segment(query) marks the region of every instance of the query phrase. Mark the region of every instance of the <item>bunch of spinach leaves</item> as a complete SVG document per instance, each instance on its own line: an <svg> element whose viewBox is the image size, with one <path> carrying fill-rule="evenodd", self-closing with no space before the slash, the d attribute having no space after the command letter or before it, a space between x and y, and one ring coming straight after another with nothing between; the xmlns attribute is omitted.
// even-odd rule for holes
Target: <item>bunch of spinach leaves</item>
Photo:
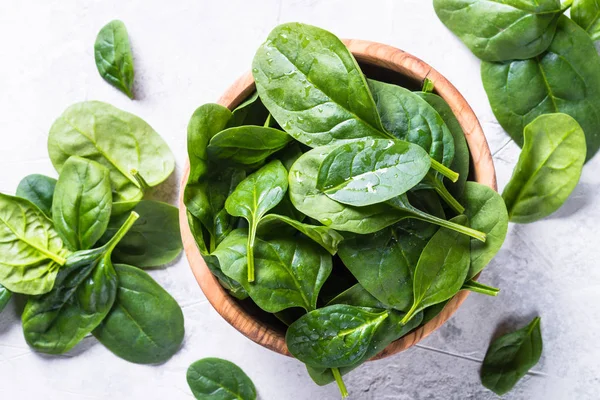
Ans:
<svg viewBox="0 0 600 400"><path fill-rule="evenodd" d="M317 27L294 23L277 26L257 52L252 65L257 91L233 111L217 104L206 104L195 110L188 127L189 178L184 193L188 221L198 248L211 271L234 298L252 300L262 311L275 314L287 327L286 342L291 353L306 365L313 380L321 385L336 381L344 397L347 393L342 376L439 313L446 302L463 289L496 296L498 290L472 281L501 248L509 222L503 200L494 190L474 182L465 182L469 171L469 151L460 125L446 101L432 92L432 83L427 81L423 92L414 92L402 87L366 78L352 55L336 36Z"/></svg>
<svg viewBox="0 0 600 400"><path fill-rule="evenodd" d="M52 126L48 142L50 157L59 174L58 179L37 175L26 176L20 183L15 196L0 195L0 311L7 304L12 292L28 296L22 316L23 331L27 343L37 351L52 354L62 354L73 348L87 335L92 334L111 351L120 357L135 363L159 363L169 359L179 348L184 336L183 315L178 303L141 268L158 267L173 261L182 250L177 208L162 202L142 199L149 190L166 179L174 170L174 159L168 146L154 130L140 118L101 102L83 102L70 107Z"/></svg>
<svg viewBox="0 0 600 400"><path fill-rule="evenodd" d="M600 149L600 58L593 43L600 38L600 8L597 0L434 0L434 8L441 21L465 43L474 54L482 60L481 75L493 112L501 125L515 142L523 149L513 176L504 193L511 221L519 223L534 222L549 215L563 205L578 182L583 160L589 161ZM571 7L571 19L562 14Z"/></svg>

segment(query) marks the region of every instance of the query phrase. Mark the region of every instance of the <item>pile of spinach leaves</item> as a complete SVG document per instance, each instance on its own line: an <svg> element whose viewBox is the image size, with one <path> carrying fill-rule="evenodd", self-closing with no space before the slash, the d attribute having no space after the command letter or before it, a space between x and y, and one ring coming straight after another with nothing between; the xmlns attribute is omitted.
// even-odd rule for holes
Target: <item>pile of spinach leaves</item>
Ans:
<svg viewBox="0 0 600 400"><path fill-rule="evenodd" d="M466 180L469 170L469 154L464 134L448 104L433 92L432 82L426 81L423 92L414 92L399 86L367 79L351 53L336 36L319 28L298 23L277 26L257 52L252 65L257 91L233 111L217 104L204 104L194 112L188 127L189 178L183 194L188 220L198 248L212 272L233 297L250 300L267 313L272 313L287 326L286 341L290 352L306 365L312 380L321 385L336 381L344 397L347 393L342 376L383 350L388 344L435 317L446 302L463 289L494 295L498 290L472 281L500 249L507 232L508 216L503 200L493 189Z"/></svg>
<svg viewBox="0 0 600 400"><path fill-rule="evenodd" d="M158 267L173 261L182 250L177 208L162 202L143 199L146 193L169 177L174 169L174 158L167 144L144 120L105 103L90 101L72 105L51 126L48 142L49 156L59 175L57 179L41 175L29 175L21 181L14 196L0 194L0 312L14 293L28 296L22 317L24 335L28 344L37 351L50 354L61 354L70 350L90 333L113 353L131 362L146 364L164 362L179 349L184 335L183 314L177 302L141 268Z"/></svg>
<svg viewBox="0 0 600 400"><path fill-rule="evenodd" d="M434 8L441 21L466 44L473 53L482 60L481 69L483 84L496 118L510 136L523 150L510 182L503 194L508 207L510 220L517 223L534 222L551 214L563 205L577 184L584 162L590 160L600 150L600 58L593 43L600 38L600 4L595 0L433 0ZM569 7L572 20L563 14Z"/></svg>

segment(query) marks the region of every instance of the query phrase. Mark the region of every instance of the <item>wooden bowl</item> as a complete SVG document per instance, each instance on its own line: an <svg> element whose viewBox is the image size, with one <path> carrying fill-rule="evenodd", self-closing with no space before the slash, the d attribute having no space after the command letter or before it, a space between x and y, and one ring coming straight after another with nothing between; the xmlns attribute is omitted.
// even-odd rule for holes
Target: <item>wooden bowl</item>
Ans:
<svg viewBox="0 0 600 400"><path fill-rule="evenodd" d="M357 60L367 76L398 84L417 90L425 78L431 79L435 84L435 92L445 99L452 109L464 131L471 155L471 179L497 190L495 171L488 144L478 120L470 106L454 86L436 70L421 60L403 51L387 45L361 40L345 40L344 42ZM196 279L208 300L219 314L229 323L248 338L265 347L281 354L290 356L285 341L285 332L268 322L257 318L256 314L229 295L210 272L198 250L188 225L183 198L183 191L189 175L189 161L182 179L180 201L180 224L184 248L189 262ZM449 302L438 316L426 324L392 343L372 359L380 359L402 351L414 345L437 329L452 316L468 295L468 291L461 291ZM217 102L223 106L233 109L256 89L250 71L238 79Z"/></svg>

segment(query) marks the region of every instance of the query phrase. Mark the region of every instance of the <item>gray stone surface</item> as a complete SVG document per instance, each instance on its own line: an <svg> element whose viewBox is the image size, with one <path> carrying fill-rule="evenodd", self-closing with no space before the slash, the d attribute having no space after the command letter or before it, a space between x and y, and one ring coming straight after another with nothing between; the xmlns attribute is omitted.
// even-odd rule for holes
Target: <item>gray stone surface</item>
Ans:
<svg viewBox="0 0 600 400"><path fill-rule="evenodd" d="M484 128L496 162L500 188L506 184L518 155L518 147L510 142L492 114L479 77L479 61L437 20L429 0L309 0L145 1L5 0L0 2L0 136L0 192L13 193L20 179L31 172L54 174L46 149L47 132L53 121L71 103L91 99L104 100L144 118L168 141L178 160L177 172L161 193L174 202L184 160L187 121L197 106L215 100L237 76L249 69L255 49L278 22L300 21L322 26L342 37L374 40L396 46L426 60L454 83L472 105ZM534 314L541 314L545 344L542 360L506 399L595 399L600 397L600 352L597 339L600 326L600 249L599 240L600 156L587 164L582 180L568 203L555 215L534 225L512 226L505 246L481 280L503 289L498 299L472 295L444 327L413 349L382 361L367 364L346 378L353 399L491 399L496 397L479 384L479 365L491 338L499 331L526 323ZM118 359L90 337L65 356L51 357L32 353L23 339L19 319L20 299L14 300L0 316L0 399L191 399L184 376L189 363L207 356L224 357L241 365L256 383L261 399L338 399L337 388L330 386L321 388L313 385L300 363L256 346L223 321L206 301L192 275L184 257L168 268L150 272L182 305L186 320L186 339L181 351L162 366L138 366ZM93 61L93 44L99 27L116 17L127 24L135 56L137 100L132 102L99 78Z"/></svg>

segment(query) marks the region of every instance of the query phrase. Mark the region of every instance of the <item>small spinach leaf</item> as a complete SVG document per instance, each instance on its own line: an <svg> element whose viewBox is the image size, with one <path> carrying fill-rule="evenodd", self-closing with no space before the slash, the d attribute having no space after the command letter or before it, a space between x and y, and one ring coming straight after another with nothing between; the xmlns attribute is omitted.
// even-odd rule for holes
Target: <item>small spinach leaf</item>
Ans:
<svg viewBox="0 0 600 400"><path fill-rule="evenodd" d="M231 118L226 127L236 127L244 125L248 125L263 126L269 116L269 112L263 104L258 95L256 91L242 103L233 110Z"/></svg>
<svg viewBox="0 0 600 400"><path fill-rule="evenodd" d="M108 169L96 162L79 157L73 156L68 159L63 166L55 189L52 207L52 217L55 229L68 247L72 250L86 250L92 247L105 232L110 218L112 206L112 195L110 178Z"/></svg>
<svg viewBox="0 0 600 400"><path fill-rule="evenodd" d="M280 238L271 240L267 242L257 238L255 244L256 248L255 259L257 266L255 281L251 284L248 279L246 250L247 234L242 231L234 231L221 244L214 253L224 274L233 280L240 283L257 305L265 311L273 313L292 307L301 307L310 312L316 308L318 295L321 288L332 270L331 256L322 248L306 238Z"/></svg>
<svg viewBox="0 0 600 400"><path fill-rule="evenodd" d="M236 365L226 360L215 358L205 358L191 364L187 371L187 381L196 399L203 400L256 400L256 389L253 383L243 370Z"/></svg>
<svg viewBox="0 0 600 400"><path fill-rule="evenodd" d="M256 126L240 126L226 129L218 133L212 137L207 148L207 153L210 158L214 160L227 160L239 164L250 165L262 162L270 155L284 148L293 139L286 133L280 130L268 127Z"/></svg>
<svg viewBox="0 0 600 400"><path fill-rule="evenodd" d="M52 204L54 192L57 180L53 178L38 174L33 174L27 176L20 181L16 191L16 196L28 200L40 209L47 217L51 218L52 214Z"/></svg>
<svg viewBox="0 0 600 400"><path fill-rule="evenodd" d="M0 283L0 312L2 312L10 300L12 296L12 292L11 292L3 286Z"/></svg>
<svg viewBox="0 0 600 400"><path fill-rule="evenodd" d="M68 158L75 155L98 162L109 169L113 192L113 205L124 203L130 208L143 197L143 188L131 172L136 171L151 188L163 182L173 171L175 164L174 157L165 141L144 121L138 117L118 109L108 104L96 101L89 101L72 105L55 121L50 130L48 141L48 152L55 169L60 173Z"/></svg>
<svg viewBox="0 0 600 400"><path fill-rule="evenodd" d="M565 114L547 114L539 117L525 127L524 134L525 142L514 173L504 191L502 196L506 204L510 221L521 223L530 223L550 215L561 207L575 188L579 180L585 160L586 150L585 136L583 130L576 120Z"/></svg>
<svg viewBox="0 0 600 400"><path fill-rule="evenodd" d="M416 186L425 176L430 169L431 163L427 153L417 145L407 142L382 139L354 140L338 146L327 155L321 164L317 178L317 188L322 191L330 198L341 203L356 206L365 206L380 203L402 194Z"/></svg>
<svg viewBox="0 0 600 400"><path fill-rule="evenodd" d="M502 64L483 62L481 71L484 86L494 113L499 122L518 145L522 146L524 141L524 127L541 115L551 113L565 113L576 119L586 134L587 160L591 159L600 147L600 59L592 41L585 31L564 15L559 20L557 33L547 52L535 58L523 61L515 61ZM527 88L525 96L523 88Z"/></svg>
<svg viewBox="0 0 600 400"><path fill-rule="evenodd" d="M485 233L487 238L485 243L471 239L471 261L469 273L467 277L472 278L484 269L501 248L506 236L508 228L508 216L504 202L501 196L494 190L484 185L474 182L467 182L465 188L462 201L466 208L465 213L469 220L469 225L473 228Z"/></svg>
<svg viewBox="0 0 600 400"><path fill-rule="evenodd" d="M27 200L0 193L0 282L4 287L13 292L33 295L46 293L52 289L59 267L65 264L68 251L50 221L37 207Z"/></svg>
<svg viewBox="0 0 600 400"><path fill-rule="evenodd" d="M178 209L171 205L153 200L143 200L133 209L140 217L119 243L113 251L112 260L117 263L125 263L143 268L150 267L156 267L170 263L180 254L183 247L179 228ZM110 240L122 224L125 218L121 215L111 218L106 231L99 243L104 243Z"/></svg>
<svg viewBox="0 0 600 400"><path fill-rule="evenodd" d="M271 32L266 41L258 50L253 60L253 74L259 96L271 114L293 138L311 147L326 145L341 140L370 137L391 137L385 133L364 76L353 56L341 40L329 32L313 26L297 23L281 24Z"/></svg>
<svg viewBox="0 0 600 400"><path fill-rule="evenodd" d="M550 44L556 30L557 18L563 11L560 0L434 0L433 4L437 15L444 24L465 43L474 54L482 60L491 61L500 61L518 59L526 59L534 57L546 50Z"/></svg>
<svg viewBox="0 0 600 400"><path fill-rule="evenodd" d="M238 185L225 202L225 208L230 215L245 218L249 224L249 230L247 247L248 269L248 278L249 282L253 282L255 273L254 268L254 244L258 225L262 217L282 200L288 188L287 170L279 160L273 160L268 164L249 176Z"/></svg>
<svg viewBox="0 0 600 400"><path fill-rule="evenodd" d="M571 19L585 30L591 37L595 41L600 40L600 1L596 0L575 0L571 8L570 13Z"/></svg>
<svg viewBox="0 0 600 400"><path fill-rule="evenodd" d="M454 296L461 288L469 271L470 259L470 239L466 236L454 231L442 227L432 238L423 250L414 273L413 286L414 300L411 308L402 321L403 324L409 321L415 313L435 304L440 303ZM468 219L464 216L459 216L451 220L457 223L466 224Z"/></svg>
<svg viewBox="0 0 600 400"><path fill-rule="evenodd" d="M484 359L481 371L481 380L483 385L498 395L503 395L512 389L517 383L531 368L537 364L541 356L543 346L542 341L540 322L540 318L536 317L526 327L511 333L504 335L492 342L488 350Z"/></svg>
<svg viewBox="0 0 600 400"><path fill-rule="evenodd" d="M328 227L305 224L286 216L275 214L269 214L261 219L257 232L261 236L273 236L280 235L282 230L281 225L286 224L302 233L320 245L332 255L337 253L339 243L345 238L334 230Z"/></svg>
<svg viewBox="0 0 600 400"><path fill-rule="evenodd" d="M299 360L310 366L326 368L336 368L350 366L361 360L368 349L376 331L389 315L388 311L345 305L331 305L308 313L300 318L289 327L286 334L286 343L291 354Z"/></svg>
<svg viewBox="0 0 600 400"><path fill-rule="evenodd" d="M134 78L133 59L128 34L125 26L123 22L118 20L113 20L103 27L98 34L94 47L95 61L99 72L103 79L124 93L133 100L133 88Z"/></svg>
<svg viewBox="0 0 600 400"><path fill-rule="evenodd" d="M132 213L112 240L100 248L75 252L68 256L66 265L59 270L54 287L50 292L41 296L29 298L22 316L24 336L28 344L38 351L51 354L61 354L70 350L95 328L106 317L114 302L117 289L117 276L111 261L111 254L117 244L131 227L137 218L136 214Z"/></svg>
<svg viewBox="0 0 600 400"><path fill-rule="evenodd" d="M160 286L145 272L138 268L122 264L115 264L119 282L115 302L108 315L93 332L94 336L106 347L116 355L130 362L141 364L154 364L164 362L177 352L180 347L184 337L184 320L182 311L175 299Z"/></svg>

